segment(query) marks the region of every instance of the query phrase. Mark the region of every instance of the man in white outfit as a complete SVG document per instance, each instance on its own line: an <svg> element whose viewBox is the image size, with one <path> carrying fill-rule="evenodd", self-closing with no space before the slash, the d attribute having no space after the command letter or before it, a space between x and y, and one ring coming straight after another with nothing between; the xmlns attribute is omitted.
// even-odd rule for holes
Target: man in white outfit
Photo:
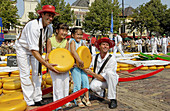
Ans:
<svg viewBox="0 0 170 111"><path fill-rule="evenodd" d="M167 49L168 43L168 39L166 38L166 34L163 34L163 38L161 40L162 52L163 54L167 54Z"/></svg>
<svg viewBox="0 0 170 111"><path fill-rule="evenodd" d="M155 36L155 33L153 32L152 31L151 36L150 42L152 53L150 54L158 54L157 50L158 40Z"/></svg>
<svg viewBox="0 0 170 111"><path fill-rule="evenodd" d="M42 68L38 67L42 64L51 70L57 73L58 71L52 66L55 64L50 64L46 62L45 61L42 57L41 55L42 51L42 45L39 45L44 43L47 37L50 37L48 36L52 35L52 26L50 25L55 15L59 14L55 12L55 7L50 5L46 5L44 6L43 6L42 10L38 10L37 13L40 14L40 18L31 21L26 24L15 43L16 46L17 60L20 73L21 85L24 97L24 99L26 102L28 106L41 106L42 94L41 87L42 77L40 73L41 73L41 70L37 70ZM32 68L32 80L28 77L30 77L30 64ZM38 63L40 62L41 64Z"/></svg>
<svg viewBox="0 0 170 111"><path fill-rule="evenodd" d="M138 52L142 52L142 41L140 37L138 37L138 41L137 39L136 43L138 46Z"/></svg>
<svg viewBox="0 0 170 111"><path fill-rule="evenodd" d="M118 49L119 51L123 57L125 57L124 52L122 50L122 37L116 33L118 32L116 31L114 31L114 34L115 44L113 52L113 56L114 54L115 56Z"/></svg>
<svg viewBox="0 0 170 111"><path fill-rule="evenodd" d="M92 91L97 93L99 96L103 97L104 89L107 88L108 88L108 99L110 99L109 108L111 108L112 109L117 107L116 92L116 88L118 81L119 76L117 75L116 71L117 67L117 63L114 55L110 55L108 51L110 51L108 50L114 46L114 42L108 38L106 37L103 38L98 40L95 43L96 49L97 47L100 52L100 53L93 57L91 65L94 69L94 72L93 72L89 69L85 69L85 72L88 74L92 75L95 79L93 79L90 85L90 87ZM105 64L103 68L102 69L103 64Z"/></svg>

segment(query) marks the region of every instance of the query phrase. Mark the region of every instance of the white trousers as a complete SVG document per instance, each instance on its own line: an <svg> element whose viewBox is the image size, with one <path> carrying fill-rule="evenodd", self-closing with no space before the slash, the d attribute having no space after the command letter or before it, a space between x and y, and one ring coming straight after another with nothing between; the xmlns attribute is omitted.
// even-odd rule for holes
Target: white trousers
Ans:
<svg viewBox="0 0 170 111"><path fill-rule="evenodd" d="M28 49L26 49L23 47L16 41L16 45L17 61L20 73L21 85L21 86L23 93L25 102L26 100L27 105L34 105L34 102L37 102L42 100L42 93L41 88L42 76L38 76L38 66L39 62L38 61L32 54ZM30 64L32 68L32 80L28 77L30 77Z"/></svg>
<svg viewBox="0 0 170 111"><path fill-rule="evenodd" d="M138 45L138 52L142 52L142 45Z"/></svg>
<svg viewBox="0 0 170 111"><path fill-rule="evenodd" d="M168 45L164 44L162 46L162 52L163 54L167 54L167 46Z"/></svg>
<svg viewBox="0 0 170 111"><path fill-rule="evenodd" d="M120 45L117 47L116 45L114 46L113 55L116 55L117 50L120 52L123 57L125 57L124 52L122 50L122 46Z"/></svg>
<svg viewBox="0 0 170 111"><path fill-rule="evenodd" d="M116 99L116 88L118 81L119 76L117 75L113 75L113 73L111 74L112 73L108 73L106 74L107 78L106 76L106 82L102 82L96 79L92 80L91 84L90 85L91 90L96 93L100 96L103 97L103 93L105 88L108 88L108 99Z"/></svg>
<svg viewBox="0 0 170 111"><path fill-rule="evenodd" d="M61 74L57 74L54 72L50 71L51 79L52 77L53 89L53 101L55 101L65 97L69 95L69 72L68 72Z"/></svg>
<svg viewBox="0 0 170 111"><path fill-rule="evenodd" d="M151 46L152 50L152 53L150 54L158 54L157 49L157 45L153 45Z"/></svg>

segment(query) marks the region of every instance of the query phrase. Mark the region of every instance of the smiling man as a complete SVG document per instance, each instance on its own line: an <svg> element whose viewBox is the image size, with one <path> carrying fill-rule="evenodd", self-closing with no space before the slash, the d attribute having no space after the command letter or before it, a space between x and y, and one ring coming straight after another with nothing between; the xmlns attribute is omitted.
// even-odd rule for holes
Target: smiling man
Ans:
<svg viewBox="0 0 170 111"><path fill-rule="evenodd" d="M47 63L42 57L41 55L42 53L42 47L46 39L47 38L52 35L53 29L52 31L52 26L51 24L54 18L54 16L59 15L56 11L55 13L55 7L50 5L46 5L42 7L42 10L38 10L37 12L40 16L39 19L36 19L28 22L23 29L15 43L17 56L17 60L20 73L21 85L24 97L25 100L28 106L32 106L34 105L38 106L41 105L42 95L41 86L42 78L40 72L41 74L41 64L42 64L51 70L57 73L58 71L53 68L52 64ZM32 68L32 80L28 77L30 77L30 65Z"/></svg>
<svg viewBox="0 0 170 111"><path fill-rule="evenodd" d="M103 38L96 41L95 43L96 49L97 47L100 52L100 53L93 57L91 65L92 66L94 71L93 72L89 69L85 69L84 71L88 74L92 75L95 79L93 79L90 85L91 90L96 93L101 97L105 96L104 95L104 89L108 88L108 99L110 99L109 108L111 108L112 109L117 107L116 92L116 84L117 86L119 76L117 75L116 71L117 67L117 63L115 58L114 55L110 55L108 51L110 51L108 50L114 46L114 42L108 38L107 37L103 37Z"/></svg>

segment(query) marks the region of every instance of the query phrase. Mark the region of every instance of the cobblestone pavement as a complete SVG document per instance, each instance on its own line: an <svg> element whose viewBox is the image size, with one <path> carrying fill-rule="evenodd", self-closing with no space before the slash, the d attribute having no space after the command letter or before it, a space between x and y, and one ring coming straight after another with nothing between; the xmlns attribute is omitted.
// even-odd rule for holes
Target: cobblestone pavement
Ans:
<svg viewBox="0 0 170 111"><path fill-rule="evenodd" d="M120 82L117 87L117 95L118 107L115 109L109 109L108 106L109 101L106 99L102 102L95 100L94 95L94 93L91 93L92 101L91 99L92 106L90 107L80 108L75 105L72 106L74 107L68 108L63 107L63 110L68 111L68 110L71 111L169 111L170 109L170 69L164 69L163 71L151 77L144 79L135 81L127 82ZM136 76L148 73L154 71L152 70L143 71L139 70L132 73ZM122 75L119 76L122 77Z"/></svg>

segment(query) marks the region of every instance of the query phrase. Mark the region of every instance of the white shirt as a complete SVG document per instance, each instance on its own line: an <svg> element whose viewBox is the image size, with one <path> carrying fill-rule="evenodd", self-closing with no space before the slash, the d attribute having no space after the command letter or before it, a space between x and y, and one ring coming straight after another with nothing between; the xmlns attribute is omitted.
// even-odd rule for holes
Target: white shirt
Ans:
<svg viewBox="0 0 170 111"><path fill-rule="evenodd" d="M142 40L140 39L135 42L139 45L143 44L142 43Z"/></svg>
<svg viewBox="0 0 170 111"><path fill-rule="evenodd" d="M164 45L168 45L168 39L166 38L162 38L161 40L161 44Z"/></svg>
<svg viewBox="0 0 170 111"><path fill-rule="evenodd" d="M122 43L122 37L119 35L118 34L115 38L115 45L116 45L121 41Z"/></svg>
<svg viewBox="0 0 170 111"><path fill-rule="evenodd" d="M114 55L112 55L112 56L107 63L100 74L101 75L106 79L106 73L109 73L107 72L111 73L117 77L118 77L117 72L116 74L117 67L117 63L116 59ZM100 55L100 53L97 60L97 64L96 68L95 73L98 73L101 67L109 55L109 53L107 53L105 57L102 59ZM96 56L93 56L91 64L91 67L94 67L94 63L95 59Z"/></svg>
<svg viewBox="0 0 170 111"><path fill-rule="evenodd" d="M37 19L31 21L27 23L23 30L22 31L21 37L20 37L19 41L20 45L26 48L26 49L39 51L39 43L40 33L40 29L42 29L42 44L44 43L46 39L46 33L48 28L48 37L52 35L53 31L52 28L52 24L48 25L44 31L44 29L42 23L42 18L40 18L38 23Z"/></svg>
<svg viewBox="0 0 170 111"><path fill-rule="evenodd" d="M153 45L157 45L158 43L158 39L156 37L152 37L150 41L150 44Z"/></svg>

